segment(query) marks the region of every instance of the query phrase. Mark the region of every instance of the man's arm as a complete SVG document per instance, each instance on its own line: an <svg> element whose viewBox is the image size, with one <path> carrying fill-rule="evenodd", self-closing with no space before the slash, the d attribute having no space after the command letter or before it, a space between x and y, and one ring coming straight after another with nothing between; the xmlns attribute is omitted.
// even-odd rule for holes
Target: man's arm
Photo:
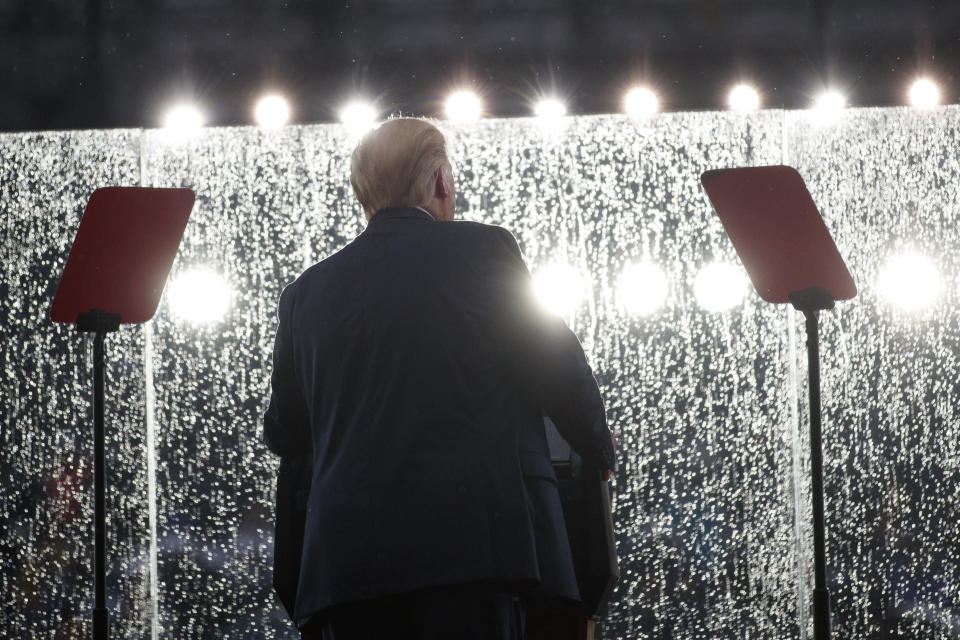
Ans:
<svg viewBox="0 0 960 640"><path fill-rule="evenodd" d="M615 465L612 436L607 426L605 411L599 388L577 337L560 318L541 310L532 298L532 280L514 236L507 229L497 228L498 246L498 273L503 301L499 310L503 318L502 333L506 347L505 354L511 360L519 382L528 388L554 423L560 433L582 457L596 461L602 469L613 470Z"/></svg>
<svg viewBox="0 0 960 640"><path fill-rule="evenodd" d="M273 452L283 457L300 455L309 450L311 443L311 434L307 408L296 379L293 363L293 349L290 326L294 294L293 286L288 286L281 295L278 307L278 326L273 355L273 370L271 378L271 396L269 406L264 416L264 435L267 446Z"/></svg>

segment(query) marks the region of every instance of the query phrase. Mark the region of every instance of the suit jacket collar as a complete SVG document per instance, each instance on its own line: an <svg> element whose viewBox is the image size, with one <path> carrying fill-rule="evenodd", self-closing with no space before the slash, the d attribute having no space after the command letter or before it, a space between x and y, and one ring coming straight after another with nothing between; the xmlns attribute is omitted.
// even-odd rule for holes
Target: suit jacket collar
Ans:
<svg viewBox="0 0 960 640"><path fill-rule="evenodd" d="M434 218L428 213L420 209L412 207L396 207L378 210L367 224L368 228L375 225L379 225L390 220L397 219L412 219L430 222L435 222Z"/></svg>

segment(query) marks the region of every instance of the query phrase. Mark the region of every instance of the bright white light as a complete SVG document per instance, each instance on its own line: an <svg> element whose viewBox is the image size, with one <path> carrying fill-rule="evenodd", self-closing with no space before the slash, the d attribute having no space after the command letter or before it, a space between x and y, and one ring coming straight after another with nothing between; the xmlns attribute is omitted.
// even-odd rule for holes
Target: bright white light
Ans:
<svg viewBox="0 0 960 640"><path fill-rule="evenodd" d="M843 94L832 90L828 90L820 94L816 99L810 112L811 118L815 123L824 124L835 122L841 115L846 106L846 99Z"/></svg>
<svg viewBox="0 0 960 640"><path fill-rule="evenodd" d="M906 254L891 259L880 272L878 282L878 292L884 299L906 310L918 310L928 306L938 297L942 290L943 284L940 276L932 262L924 255Z"/></svg>
<svg viewBox="0 0 960 640"><path fill-rule="evenodd" d="M623 271L620 278L617 297L618 302L628 313L640 315L648 315L661 307L665 301L668 289L666 276L661 268L649 263L639 263L628 265Z"/></svg>
<svg viewBox="0 0 960 640"><path fill-rule="evenodd" d="M480 99L474 92L462 90L452 93L448 98L445 105L445 111L447 119L453 122L470 122L478 120L481 116L483 108Z"/></svg>
<svg viewBox="0 0 960 640"><path fill-rule="evenodd" d="M556 98L543 98L534 105L534 112L537 117L542 119L551 121L561 118L567 114L567 109L565 104Z"/></svg>
<svg viewBox="0 0 960 640"><path fill-rule="evenodd" d="M930 80L926 78L922 78L915 81L911 87L909 93L909 97L911 105L920 109L929 109L939 104L940 98L939 88Z"/></svg>
<svg viewBox="0 0 960 640"><path fill-rule="evenodd" d="M730 92L728 96L728 102L731 109L738 111L752 111L758 109L760 105L760 98L758 92L752 87L748 85L742 84L734 87Z"/></svg>
<svg viewBox="0 0 960 640"><path fill-rule="evenodd" d="M183 272L171 282L168 294L168 301L171 311L176 315L194 324L206 324L222 319L229 307L231 298L231 291L227 283L220 275L205 269L196 269Z"/></svg>
<svg viewBox="0 0 960 640"><path fill-rule="evenodd" d="M256 121L261 127L270 129L279 128L286 124L290 115L290 109L288 103L283 97L276 95L270 95L264 97L258 101L255 110L255 117Z"/></svg>
<svg viewBox="0 0 960 640"><path fill-rule="evenodd" d="M546 268L538 272L534 277L534 292L540 304L549 311L558 315L569 315L577 309L585 297L587 290L587 283L578 271L569 265L558 264Z"/></svg>
<svg viewBox="0 0 960 640"><path fill-rule="evenodd" d="M632 89L625 95L624 102L624 110L627 115L638 118L643 118L651 116L659 110L659 101L656 94L648 88L642 87L637 87Z"/></svg>
<svg viewBox="0 0 960 640"><path fill-rule="evenodd" d="M364 102L354 101L347 104L340 112L340 118L341 122L347 125L350 130L356 133L362 133L372 128L376 124L377 113L373 106Z"/></svg>
<svg viewBox="0 0 960 640"><path fill-rule="evenodd" d="M204 117L198 108L192 105L186 104L173 106L165 115L163 121L163 127L167 132L176 136L186 136L200 130L204 124Z"/></svg>
<svg viewBox="0 0 960 640"><path fill-rule="evenodd" d="M746 282L741 268L732 264L714 263L703 268L696 276L694 286L694 294L700 306L709 311L717 312L727 310L735 306L742 301L746 292Z"/></svg>

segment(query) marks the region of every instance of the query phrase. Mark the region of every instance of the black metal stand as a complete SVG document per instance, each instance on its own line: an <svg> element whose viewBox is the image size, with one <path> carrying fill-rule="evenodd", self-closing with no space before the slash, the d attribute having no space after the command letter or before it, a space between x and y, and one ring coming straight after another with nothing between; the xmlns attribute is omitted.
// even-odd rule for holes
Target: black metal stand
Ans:
<svg viewBox="0 0 960 640"><path fill-rule="evenodd" d="M811 287L802 291L789 293L789 299L795 308L803 312L806 320L809 380L811 471L815 572L815 585L813 597L814 640L828 640L830 636L830 602L826 579L825 531L824 516L822 439L818 319L820 310L834 309L835 301L828 292L817 287Z"/></svg>
<svg viewBox="0 0 960 640"><path fill-rule="evenodd" d="M120 324L120 314L106 312L100 308L77 314L77 331L94 333L94 466L95 488L95 551L94 558L95 600L93 612L93 640L107 640L109 635L109 613L106 606L105 589L105 478L104 433L104 386L105 378L104 355L104 342L106 333L117 331Z"/></svg>

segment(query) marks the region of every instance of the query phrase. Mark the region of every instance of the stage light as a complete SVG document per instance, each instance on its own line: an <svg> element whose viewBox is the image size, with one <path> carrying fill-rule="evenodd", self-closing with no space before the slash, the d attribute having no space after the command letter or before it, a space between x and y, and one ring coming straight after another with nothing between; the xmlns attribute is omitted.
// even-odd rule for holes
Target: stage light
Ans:
<svg viewBox="0 0 960 640"><path fill-rule="evenodd" d="M937 106L940 100L940 95L938 87L930 80L926 78L922 78L915 81L911 87L909 93L909 97L911 105L919 109L928 109Z"/></svg>
<svg viewBox="0 0 960 640"><path fill-rule="evenodd" d="M464 90L460 90L453 93L449 96L445 104L445 112L448 120L459 123L476 121L481 117L483 108L480 98L473 92Z"/></svg>
<svg viewBox="0 0 960 640"><path fill-rule="evenodd" d="M943 285L941 278L932 262L925 256L913 254L907 254L891 258L879 273L877 289L881 297L901 308L912 311L918 310L928 306L940 295Z"/></svg>
<svg viewBox="0 0 960 640"><path fill-rule="evenodd" d="M353 101L344 106L340 113L340 121L346 125L352 131L356 133L363 133L375 126L376 120L378 115L373 106L368 103L357 101Z"/></svg>
<svg viewBox="0 0 960 640"><path fill-rule="evenodd" d="M742 112L747 111L752 111L758 109L760 105L760 98L758 92L752 87L748 85L742 84L734 87L730 92L728 96L728 103L731 109Z"/></svg>
<svg viewBox="0 0 960 640"><path fill-rule="evenodd" d="M619 282L617 299L620 306L629 313L639 315L648 315L662 307L666 298L668 288L666 276L661 268L653 264L647 263L635 263L627 266L622 273Z"/></svg>
<svg viewBox="0 0 960 640"><path fill-rule="evenodd" d="M568 315L574 312L582 302L587 290L587 283L578 271L569 265L556 264L539 271L534 277L534 292L537 299L542 306L549 311L558 315Z"/></svg>
<svg viewBox="0 0 960 640"><path fill-rule="evenodd" d="M559 119L567 114L567 109L565 104L557 98L543 98L534 105L534 114L539 118L546 121L554 121Z"/></svg>
<svg viewBox="0 0 960 640"><path fill-rule="evenodd" d="M182 272L171 283L167 296L170 309L174 314L193 324L207 324L221 319L226 313L230 305L231 291L224 278L212 271L205 269L196 269Z"/></svg>
<svg viewBox="0 0 960 640"><path fill-rule="evenodd" d="M647 87L636 87L627 92L624 98L624 110L627 115L637 118L643 118L651 116L659 110L659 101L655 93Z"/></svg>
<svg viewBox="0 0 960 640"><path fill-rule="evenodd" d="M204 117L200 110L195 106L188 104L181 104L173 107L166 112L163 119L163 127L168 133L178 137L189 135L198 131L204 126Z"/></svg>
<svg viewBox="0 0 960 640"><path fill-rule="evenodd" d="M828 90L821 93L816 99L810 112L811 118L816 124L826 124L834 122L841 116L846 106L846 99L839 91Z"/></svg>
<svg viewBox="0 0 960 640"><path fill-rule="evenodd" d="M255 110L255 118L258 125L264 128L272 129L279 128L286 124L290 115L290 109L288 103L283 97L276 95L269 95L260 99L257 104Z"/></svg>
<svg viewBox="0 0 960 640"><path fill-rule="evenodd" d="M728 310L741 302L746 292L746 283L742 268L731 264L721 263L714 263L701 269L695 278L694 287L694 294L700 306L707 310L716 312Z"/></svg>

